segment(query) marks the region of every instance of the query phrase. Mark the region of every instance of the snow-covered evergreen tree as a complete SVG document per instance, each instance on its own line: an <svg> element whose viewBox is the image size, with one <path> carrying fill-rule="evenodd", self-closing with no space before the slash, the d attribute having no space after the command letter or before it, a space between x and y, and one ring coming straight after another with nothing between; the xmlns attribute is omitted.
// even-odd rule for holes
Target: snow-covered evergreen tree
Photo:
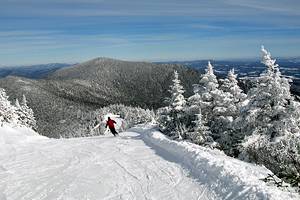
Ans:
<svg viewBox="0 0 300 200"><path fill-rule="evenodd" d="M171 81L174 83L170 86L170 90L169 91L171 94L171 96L169 104L172 110L179 112L183 111L184 108L186 104L186 101L183 95L184 91L185 93L183 86L182 87L181 82L179 79L178 72L176 71L174 71L174 79Z"/></svg>
<svg viewBox="0 0 300 200"><path fill-rule="evenodd" d="M15 112L16 109L15 108L10 102L8 99L9 98L6 93L4 89L0 88L0 125L7 124L11 124L16 125L18 122L18 117Z"/></svg>
<svg viewBox="0 0 300 200"><path fill-rule="evenodd" d="M193 134L197 128L199 120L199 115L201 119L201 124L205 127L209 128L210 132L206 134L210 134L210 138L216 139L220 137L219 130L217 126L217 122L218 118L224 111L222 107L225 99L224 92L218 89L219 88L219 84L216 76L215 76L212 64L208 62L206 73L202 77L198 84L194 84L194 92L195 94L188 98L188 107L186 111L189 120L189 122L193 122L191 127L189 123L189 127L191 130L191 134Z"/></svg>
<svg viewBox="0 0 300 200"><path fill-rule="evenodd" d="M294 132L298 132L299 128L296 122L298 119L293 119L294 112L297 112L295 108L296 104L292 103L294 100L290 92L290 81L286 78L282 77L275 60L271 59L271 54L262 47L262 51L263 55L262 59L262 63L266 65L267 69L265 73L262 73L258 79L258 83L257 86L251 89L248 94L248 98L249 102L243 109L242 115L239 121L243 132L247 135L251 135L255 134L260 135L267 135L271 141L277 137L285 135L287 133Z"/></svg>
<svg viewBox="0 0 300 200"><path fill-rule="evenodd" d="M212 64L209 61L207 67L206 72L202 77L199 83L199 85L195 85L194 91L200 95L201 97L200 107L202 112L203 120L205 123L210 129L212 138L215 140L220 138L220 126L224 126L219 122L219 117L223 115L226 111L225 105L228 104L228 99L226 95L223 91L219 90L219 84L216 76L215 76Z"/></svg>
<svg viewBox="0 0 300 200"><path fill-rule="evenodd" d="M201 102L202 102L201 96L197 91L196 93L188 98L187 103L188 106L187 111L188 112L192 115L198 114L199 113L199 109L201 109L201 104L202 106Z"/></svg>
<svg viewBox="0 0 300 200"><path fill-rule="evenodd" d="M17 100L16 98L15 103L15 107L18 108L16 109L21 108L18 98Z"/></svg>
<svg viewBox="0 0 300 200"><path fill-rule="evenodd" d="M200 145L207 144L209 145L213 143L213 140L211 136L211 131L210 131L208 126L205 126L205 124L202 118L201 110L200 109L199 114L194 115L196 116L196 118L194 122L195 126L194 127L194 131L189 133L189 136L193 143L199 144Z"/></svg>
<svg viewBox="0 0 300 200"><path fill-rule="evenodd" d="M200 85L195 85L196 87L194 88L195 92L198 92L203 93L204 100L208 100L212 98L211 97L209 94L205 94L211 91L213 91L219 87L218 81L216 75L215 77L213 66L209 60L207 67L206 72L202 77L200 81L199 80Z"/></svg>
<svg viewBox="0 0 300 200"><path fill-rule="evenodd" d="M232 95L233 101L239 109L239 106L240 108L242 102L246 99L247 96L239 86L238 83L237 76L235 73L234 69L231 69L228 73L227 77L222 83L220 87L220 88L222 91L230 93ZM235 111L233 112L236 114L237 114Z"/></svg>
<svg viewBox="0 0 300 200"><path fill-rule="evenodd" d="M158 120L160 124L160 126L163 132L172 137L177 138L179 138L186 137L182 135L185 131L184 123L182 121L184 117L184 112L186 104L186 101L183 95L184 91L185 92L180 80L179 79L178 72L174 70L174 79L172 80L173 84L170 87L169 93L170 91L171 96L168 100L169 105L165 108L161 109L160 116Z"/></svg>
<svg viewBox="0 0 300 200"><path fill-rule="evenodd" d="M21 105L19 111L23 114L19 117L21 117L20 121L22 125L24 125L35 130L36 130L37 127L36 122L34 115L34 113L32 109L27 105L27 100L25 95L23 95Z"/></svg>
<svg viewBox="0 0 300 200"><path fill-rule="evenodd" d="M242 152L240 157L244 159L254 161L258 163L263 164L277 174L286 177L284 174L296 174L297 170L290 164L283 167L281 162L289 163L293 163L300 166L300 151L299 147L300 139L299 118L300 108L299 102L295 101L290 92L290 87L289 80L281 76L281 75L275 60L271 58L271 54L262 47L262 63L266 65L267 69L266 72L259 77L257 86L249 91L248 98L249 103L242 108L242 112L237 124L240 124L240 133L244 133L246 136L241 148ZM297 148L293 144L296 142L298 144ZM285 157L282 161L281 159Z"/></svg>
<svg viewBox="0 0 300 200"><path fill-rule="evenodd" d="M194 132L195 124L196 118L197 120L197 115L200 114L201 108L201 102L202 102L200 94L197 92L195 92L195 94L191 96L187 99L187 105L185 111L185 116L184 122L186 126L189 130L187 131L191 132Z"/></svg>
<svg viewBox="0 0 300 200"><path fill-rule="evenodd" d="M214 101L216 96L219 92L218 86L219 88L219 86L217 78L214 73L213 67L211 63L209 61L208 63L206 71L206 72L202 77L198 85L195 85L194 90L194 92L198 93L201 97L201 107L202 115L205 121L207 121L209 125L211 124L213 116L213 110L215 106L215 102Z"/></svg>
<svg viewBox="0 0 300 200"><path fill-rule="evenodd" d="M237 76L234 72L234 68L228 72L227 79L221 80L222 84L220 86L221 92L218 93L215 100L216 106L214 109L215 118L212 125L213 129L219 137L217 141L218 141L221 147L227 154L234 155L236 151L235 148L237 144L240 140L240 136L236 132L234 122L239 115L240 109L242 104L246 97L246 94L242 91L238 85Z"/></svg>
<svg viewBox="0 0 300 200"><path fill-rule="evenodd" d="M20 104L18 99L16 99L15 102L15 112L17 116L19 126L20 125L27 126L27 123L26 125L25 120L26 118L25 113Z"/></svg>

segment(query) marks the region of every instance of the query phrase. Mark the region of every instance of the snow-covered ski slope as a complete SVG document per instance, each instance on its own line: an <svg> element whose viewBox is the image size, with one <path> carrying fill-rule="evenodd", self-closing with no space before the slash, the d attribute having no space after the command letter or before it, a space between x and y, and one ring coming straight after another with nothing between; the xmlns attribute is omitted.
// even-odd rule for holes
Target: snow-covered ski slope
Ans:
<svg viewBox="0 0 300 200"><path fill-rule="evenodd" d="M149 126L140 126L121 133L119 138L110 135L87 138L61 139L50 139L40 136L29 130L23 129L0 128L0 200L35 200L39 199L78 200L127 199L155 199L159 200L170 199L260 199L300 199L297 195L288 192L284 192L273 186L267 186L264 182L259 180L269 173L267 169L230 158L218 151L204 148L184 142L178 142L169 140L160 133Z"/></svg>

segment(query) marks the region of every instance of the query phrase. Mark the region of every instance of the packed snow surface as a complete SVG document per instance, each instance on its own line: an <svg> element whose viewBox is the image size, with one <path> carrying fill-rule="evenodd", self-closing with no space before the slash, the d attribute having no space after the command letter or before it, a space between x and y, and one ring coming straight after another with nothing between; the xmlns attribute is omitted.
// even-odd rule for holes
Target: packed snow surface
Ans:
<svg viewBox="0 0 300 200"><path fill-rule="evenodd" d="M281 199L287 200L300 198L295 194L282 191L273 186L268 186L259 178L264 178L270 172L265 168L242 162L226 156L221 152L204 148L185 142L178 142L170 140L150 126L139 126L122 133L117 137L109 135L87 138L61 139L51 139L40 136L28 129L14 129L7 127L0 127L0 200L35 200L40 199L77 200L124 199L155 199L159 200L170 199Z"/></svg>

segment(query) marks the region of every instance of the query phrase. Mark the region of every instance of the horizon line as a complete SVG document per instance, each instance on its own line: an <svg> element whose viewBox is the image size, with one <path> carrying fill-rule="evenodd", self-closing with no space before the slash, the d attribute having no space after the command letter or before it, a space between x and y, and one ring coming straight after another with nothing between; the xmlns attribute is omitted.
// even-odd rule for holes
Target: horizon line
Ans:
<svg viewBox="0 0 300 200"><path fill-rule="evenodd" d="M62 61L54 62L34 63L14 64L8 64L10 65L4 64L4 65L0 63L0 68L7 67L23 67L32 66L43 65L58 64L75 65L81 63L87 62L96 59L103 58L122 61L133 62L139 62L160 63L164 63L181 62L185 62L206 61L213 61L217 62L224 61L256 61L260 60L260 57L254 57L234 58L189 58L183 59L185 58L179 59L181 58L167 59L129 59L100 56L80 61ZM280 61L280 59L300 59L300 56L289 56L291 57L285 56L281 56L277 57L273 57L278 61Z"/></svg>

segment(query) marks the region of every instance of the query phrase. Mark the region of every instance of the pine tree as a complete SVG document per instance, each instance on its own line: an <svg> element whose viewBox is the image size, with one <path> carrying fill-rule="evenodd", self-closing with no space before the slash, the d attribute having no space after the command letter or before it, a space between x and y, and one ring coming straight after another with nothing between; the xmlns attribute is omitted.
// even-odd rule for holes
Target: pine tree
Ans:
<svg viewBox="0 0 300 200"><path fill-rule="evenodd" d="M18 118L15 112L15 107L11 105L10 101L7 99L9 98L6 93L4 89L0 88L0 125L6 124L10 124L15 125L18 123L17 117Z"/></svg>
<svg viewBox="0 0 300 200"><path fill-rule="evenodd" d="M200 94L201 98L201 107L202 113L204 120L208 122L210 127L210 125L213 117L213 110L215 106L215 98L219 92L218 88L219 86L217 78L214 73L213 67L209 61L208 63L206 71L206 72L202 77L199 83L199 85L195 85L194 91Z"/></svg>
<svg viewBox="0 0 300 200"><path fill-rule="evenodd" d="M36 130L37 127L36 122L34 115L34 113L32 109L27 105L27 100L25 95L23 95L21 105L21 109L20 109L23 114L22 119L20 120L22 124L23 125L24 125L35 130Z"/></svg>
<svg viewBox="0 0 300 200"><path fill-rule="evenodd" d="M220 88L223 92L227 92L230 93L233 99L233 102L239 107L237 108L241 107L241 103L245 100L247 96L239 86L238 83L237 79L237 75L235 73L234 69L231 69L228 73L227 77L222 83L220 87Z"/></svg>
<svg viewBox="0 0 300 200"><path fill-rule="evenodd" d="M264 148L273 148L277 143L281 141L281 138L286 138L286 135L295 134L299 134L300 131L299 126L299 103L295 102L290 92L290 80L281 76L276 60L272 59L270 53L262 47L262 62L267 68L266 72L262 73L258 79L258 83L256 87L251 89L248 94L248 99L249 103L244 107L242 108L242 112L237 124L240 124L240 132L246 135L246 139L242 145L243 157L252 160L257 161L264 157L264 163L269 159L273 159L272 155L266 154L267 150Z"/></svg>
<svg viewBox="0 0 300 200"><path fill-rule="evenodd" d="M21 108L18 98L17 100L16 98L15 102L15 106L17 109Z"/></svg>
<svg viewBox="0 0 300 200"><path fill-rule="evenodd" d="M290 92L290 81L286 78L282 77L275 60L271 59L271 54L262 47L262 63L266 65L267 69L266 72L262 73L258 79L258 83L256 87L251 89L248 94L249 103L243 110L242 116L244 121L243 126L243 130L246 135L258 134L267 135L271 139L283 135L288 132L292 132L292 129L299 130L295 123L290 123L295 120L290 118L292 117L290 112L294 112L292 107L295 104L291 103L293 99Z"/></svg>
<svg viewBox="0 0 300 200"><path fill-rule="evenodd" d="M185 107L186 101L183 95L184 91L185 93L183 86L182 87L181 82L179 79L178 72L176 71L174 71L174 79L172 80L173 84L170 86L170 90L169 91L171 94L170 103L170 107L174 110L178 112L183 111L184 107Z"/></svg>
<svg viewBox="0 0 300 200"><path fill-rule="evenodd" d="M20 104L18 99L16 99L15 102L15 112L17 116L18 120L18 124L20 125L27 126L26 122L25 121L26 117L25 113Z"/></svg>
<svg viewBox="0 0 300 200"><path fill-rule="evenodd" d="M226 108L225 107L228 100L225 93L223 91L219 90L219 84L217 78L214 73L213 67L209 61L208 64L206 72L202 77L200 81L197 90L197 85L194 90L200 94L201 98L201 109L204 123L210 128L212 139L216 140L220 138L220 126L222 126L222 124L220 124L220 116L224 115L224 112L226 112Z"/></svg>
<svg viewBox="0 0 300 200"><path fill-rule="evenodd" d="M202 103L201 105L202 100L201 97L199 93L195 93L195 94L189 97L187 102L189 111L190 112L194 115L198 113L199 113L199 109L201 109L201 107Z"/></svg>
<svg viewBox="0 0 300 200"><path fill-rule="evenodd" d="M234 72L234 68L228 72L228 76L225 80L221 80L222 84L220 86L221 91L217 97L219 97L215 107L214 112L216 116L214 121L213 128L217 133L219 137L218 141L221 147L226 153L230 155L234 155L236 151L235 149L237 144L241 138L236 132L234 124L235 121L239 115L240 109L244 100L245 100L246 96L243 92L238 85L237 76Z"/></svg>
<svg viewBox="0 0 300 200"><path fill-rule="evenodd" d="M207 67L206 72L202 77L199 83L198 91L196 87L195 89L195 92L205 93L216 90L219 86L217 78L214 73L213 65L212 65L209 60ZM205 99L209 100L210 99L210 95L207 96L203 95L204 99L205 101ZM197 86L196 84L195 86Z"/></svg>
<svg viewBox="0 0 300 200"><path fill-rule="evenodd" d="M212 144L213 142L213 140L211 136L211 131L210 133L209 127L205 126L203 121L202 118L201 110L200 109L199 114L194 115L196 116L195 122L194 120L195 128L194 126L194 131L189 133L189 136L192 141L193 142L200 145L207 144Z"/></svg>
<svg viewBox="0 0 300 200"><path fill-rule="evenodd" d="M167 99L169 104L166 108L162 109L161 110L159 120L160 126L163 132L168 135L174 138L178 138L180 139L185 136L183 135L185 131L184 123L183 122L185 106L186 106L186 101L183 95L184 91L184 89L179 79L177 71L174 71L174 79L172 80L173 84L170 87L171 98Z"/></svg>

